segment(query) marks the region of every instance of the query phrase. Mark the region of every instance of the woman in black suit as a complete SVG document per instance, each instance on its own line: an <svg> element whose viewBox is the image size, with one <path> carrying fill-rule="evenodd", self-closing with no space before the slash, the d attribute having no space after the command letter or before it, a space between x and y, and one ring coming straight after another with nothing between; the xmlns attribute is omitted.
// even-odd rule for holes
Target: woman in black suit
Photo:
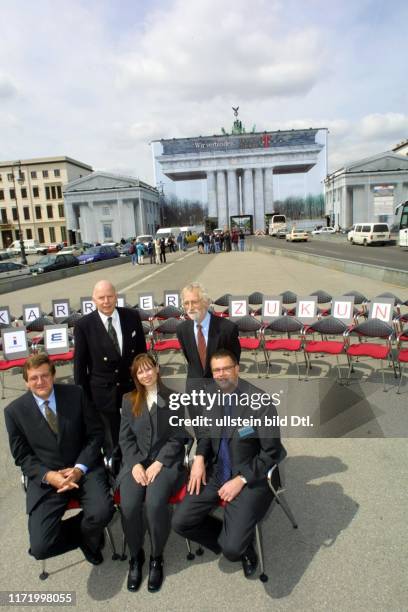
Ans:
<svg viewBox="0 0 408 612"><path fill-rule="evenodd" d="M148 591L153 592L160 590L163 579L163 552L170 530L169 497L180 489L186 477L183 461L188 434L181 428L172 427L169 422L169 418L179 413L169 410L169 397L172 392L161 382L158 365L152 355L144 353L137 356L132 363L131 372L136 388L123 397L120 436L119 441L123 457L123 463L118 479L120 490L123 527L131 555L127 587L132 592L139 590L142 578L142 569L145 559L143 547L144 534L143 517L143 503L145 504L147 523L151 541L151 552L148 585Z"/></svg>

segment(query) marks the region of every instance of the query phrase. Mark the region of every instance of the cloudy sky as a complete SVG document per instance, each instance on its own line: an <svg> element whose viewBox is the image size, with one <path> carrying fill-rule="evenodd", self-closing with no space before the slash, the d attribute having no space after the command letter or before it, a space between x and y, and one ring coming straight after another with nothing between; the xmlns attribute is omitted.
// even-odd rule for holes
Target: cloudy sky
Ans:
<svg viewBox="0 0 408 612"><path fill-rule="evenodd" d="M2 3L0 49L0 155L3 160L65 154L92 165L95 169L126 173L153 182L152 158L149 143L152 139L218 134L221 127L230 128L233 120L231 106L240 106L240 117L248 129L269 130L306 127L329 128L329 169L334 170L346 161L386 150L408 136L408 93L406 40L407 0L341 0L116 0L22 0Z"/></svg>

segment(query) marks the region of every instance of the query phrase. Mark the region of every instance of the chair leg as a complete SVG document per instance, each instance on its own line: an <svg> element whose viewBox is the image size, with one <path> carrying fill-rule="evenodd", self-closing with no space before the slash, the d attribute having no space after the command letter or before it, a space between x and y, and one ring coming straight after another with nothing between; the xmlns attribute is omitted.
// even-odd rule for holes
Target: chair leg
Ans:
<svg viewBox="0 0 408 612"><path fill-rule="evenodd" d="M386 391L385 380L385 376L383 364L383 360L380 360L382 376L383 384L383 389L384 393Z"/></svg>
<svg viewBox="0 0 408 612"><path fill-rule="evenodd" d="M262 540L261 527L258 523L255 528L256 543L258 551L258 555L260 563L261 575L260 573L259 579L264 583L268 582L268 577L265 573L263 548L262 545Z"/></svg>
<svg viewBox="0 0 408 612"><path fill-rule="evenodd" d="M279 494L275 496L276 501L281 507L284 512L291 523L294 529L298 529L298 525L294 516L284 496L283 492L280 492Z"/></svg>
<svg viewBox="0 0 408 612"><path fill-rule="evenodd" d="M109 526L105 526L105 532L106 538L110 546L112 553L112 560L116 560L120 559L120 555L118 554L116 550L115 545L111 531Z"/></svg>
<svg viewBox="0 0 408 612"><path fill-rule="evenodd" d="M397 390L397 394L400 394L400 389L402 381L403 373L404 366L401 365L401 362L399 362L400 368L400 379Z"/></svg>
<svg viewBox="0 0 408 612"><path fill-rule="evenodd" d="M299 381L301 380L300 375L300 371L297 357L297 353L295 351L294 353L296 366L298 375L298 379ZM306 381L307 379L307 365L306 367Z"/></svg>
<svg viewBox="0 0 408 612"><path fill-rule="evenodd" d="M2 395L2 399L5 399L5 392L4 381L5 373L4 370L1 374L1 379Z"/></svg>
<svg viewBox="0 0 408 612"><path fill-rule="evenodd" d="M41 562L42 570L40 576L39 574L39 579L43 581L44 581L49 577L49 573L46 570L46 561L44 558Z"/></svg>
<svg viewBox="0 0 408 612"><path fill-rule="evenodd" d="M187 537L185 540L188 552L187 557L186 557L188 561L194 560L195 556L191 549L191 543L189 539Z"/></svg>

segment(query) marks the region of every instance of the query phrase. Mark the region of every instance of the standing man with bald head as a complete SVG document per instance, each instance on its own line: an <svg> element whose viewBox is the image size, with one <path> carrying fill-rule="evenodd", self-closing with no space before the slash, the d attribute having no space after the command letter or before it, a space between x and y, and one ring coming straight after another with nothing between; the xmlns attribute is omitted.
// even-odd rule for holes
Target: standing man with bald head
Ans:
<svg viewBox="0 0 408 612"><path fill-rule="evenodd" d="M130 373L130 367L135 356L146 351L145 338L140 318L137 312L128 308L117 307L117 294L114 286L109 281L101 280L94 287L92 297L97 309L79 320L74 329L75 346L74 375L75 383L82 386L88 398L99 412L103 422L105 431L104 448L105 453L110 456L118 442L120 423L120 409L123 395L135 388Z"/></svg>

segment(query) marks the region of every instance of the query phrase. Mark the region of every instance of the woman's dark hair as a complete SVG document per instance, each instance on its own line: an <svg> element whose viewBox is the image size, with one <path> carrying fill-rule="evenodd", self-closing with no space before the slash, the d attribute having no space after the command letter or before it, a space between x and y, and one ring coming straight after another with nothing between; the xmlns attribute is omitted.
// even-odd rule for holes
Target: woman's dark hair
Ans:
<svg viewBox="0 0 408 612"><path fill-rule="evenodd" d="M146 389L139 381L137 377L137 372L141 367L156 368L158 364L154 356L150 353L143 353L136 356L133 361L130 370L131 375L135 384L135 389L128 394L128 398L130 399L132 407L132 413L136 418L141 414L143 405L146 399ZM157 385L160 385L160 374L158 373Z"/></svg>

